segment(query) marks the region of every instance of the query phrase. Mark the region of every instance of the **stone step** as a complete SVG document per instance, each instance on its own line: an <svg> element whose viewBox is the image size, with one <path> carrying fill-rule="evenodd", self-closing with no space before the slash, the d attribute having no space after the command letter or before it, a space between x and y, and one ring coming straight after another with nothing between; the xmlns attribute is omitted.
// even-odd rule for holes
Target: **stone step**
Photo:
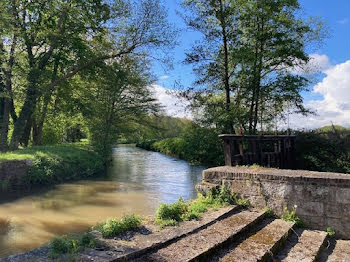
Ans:
<svg viewBox="0 0 350 262"><path fill-rule="evenodd" d="M327 262L349 262L350 260L350 240L337 240L335 244L335 246L332 252L328 257Z"/></svg>
<svg viewBox="0 0 350 262"><path fill-rule="evenodd" d="M174 243L171 244L166 247L138 259L134 262L148 261L176 262L191 261L196 260L206 254L210 253L223 245L232 239L240 236L245 232L252 228L264 218L266 212L258 212L245 210L222 220L196 233L183 238Z"/></svg>
<svg viewBox="0 0 350 262"><path fill-rule="evenodd" d="M263 228L253 234L249 236L240 243L232 243L232 245L226 249L223 250L213 257L210 261L233 262L231 261L240 262L248 262L265 261L273 256L273 254L283 243L287 238L292 230L294 223L284 221L280 219L275 219L270 223L266 225L264 224Z"/></svg>
<svg viewBox="0 0 350 262"><path fill-rule="evenodd" d="M327 234L326 232L311 230L296 229L290 236L281 250L275 255L271 261L276 262L310 262L314 262L318 256L327 239Z"/></svg>

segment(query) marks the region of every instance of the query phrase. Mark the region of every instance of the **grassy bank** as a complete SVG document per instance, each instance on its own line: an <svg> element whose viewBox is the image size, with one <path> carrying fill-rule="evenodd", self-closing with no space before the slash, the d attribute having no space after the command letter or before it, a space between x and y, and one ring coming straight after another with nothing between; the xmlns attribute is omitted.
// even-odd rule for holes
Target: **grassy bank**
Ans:
<svg viewBox="0 0 350 262"><path fill-rule="evenodd" d="M32 164L27 175L15 182L28 187L38 185L56 184L65 181L89 177L103 171L104 167L102 159L86 145L81 143L76 144L72 144L54 145L33 147L21 150L0 154L0 163L15 160L31 160ZM8 188L11 188L11 181L8 181Z"/></svg>

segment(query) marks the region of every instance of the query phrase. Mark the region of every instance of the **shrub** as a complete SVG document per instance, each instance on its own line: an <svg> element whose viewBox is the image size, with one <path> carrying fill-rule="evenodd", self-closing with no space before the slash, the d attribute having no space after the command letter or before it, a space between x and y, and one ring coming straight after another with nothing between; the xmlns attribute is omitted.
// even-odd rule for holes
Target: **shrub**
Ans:
<svg viewBox="0 0 350 262"><path fill-rule="evenodd" d="M144 139L146 140L142 140L137 143L136 142L136 146L142 148L146 150L155 150L153 144L158 140L152 139Z"/></svg>
<svg viewBox="0 0 350 262"><path fill-rule="evenodd" d="M301 169L318 171L329 172L335 172L350 173L350 131L347 129L343 129L335 127L326 127L321 129L310 131L306 131L298 132L296 144L297 152L297 160L298 168Z"/></svg>
<svg viewBox="0 0 350 262"><path fill-rule="evenodd" d="M155 222L162 228L166 226L172 226L176 225L180 222L186 220L196 220L200 218L200 214L205 212L211 208L217 208L233 204L235 204L241 200L235 196L231 195L229 191L226 187L222 186L219 190L213 190L205 197L199 194L196 199L188 202L184 202L181 197L177 202L170 204L161 204L157 210L156 214L156 218Z"/></svg>
<svg viewBox="0 0 350 262"><path fill-rule="evenodd" d="M72 236L68 236L56 237L51 240L49 244L50 251L49 256L53 258L55 258L63 254L72 254L83 250L88 247L92 248L96 247L97 243L97 242L96 238L89 232L87 232L82 235L77 237Z"/></svg>
<svg viewBox="0 0 350 262"><path fill-rule="evenodd" d="M193 164L205 164L211 166L216 166L224 164L223 150L222 143L218 137L219 133L213 128L204 128L192 123L177 137L168 138L155 142L155 140L147 140L141 141L136 145L147 150L152 150L176 156L180 158L188 161Z"/></svg>
<svg viewBox="0 0 350 262"><path fill-rule="evenodd" d="M171 204L166 204L162 203L159 207L156 212L156 223L162 226L171 225L175 225L179 223L177 222L183 221L188 210L188 204L184 202L182 198L180 196L179 200Z"/></svg>
<svg viewBox="0 0 350 262"><path fill-rule="evenodd" d="M140 227L142 222L140 217L133 215L128 215L130 216L125 216L121 219L110 219L103 223L96 225L95 228L96 229L101 232L102 236L106 238L114 237L125 232L135 230Z"/></svg>

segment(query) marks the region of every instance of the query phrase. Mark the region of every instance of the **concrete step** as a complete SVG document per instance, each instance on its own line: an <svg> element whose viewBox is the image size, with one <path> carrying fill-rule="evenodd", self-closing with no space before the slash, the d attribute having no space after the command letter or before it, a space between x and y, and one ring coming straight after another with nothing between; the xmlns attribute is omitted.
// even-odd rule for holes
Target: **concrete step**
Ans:
<svg viewBox="0 0 350 262"><path fill-rule="evenodd" d="M296 229L290 236L287 240L285 244L277 254L273 258L273 262L309 262L314 262L318 256L327 239L327 234L326 232L311 230Z"/></svg>
<svg viewBox="0 0 350 262"><path fill-rule="evenodd" d="M241 235L249 230L261 221L265 217L265 212L258 212L245 210L224 219L202 230L181 239L159 250L135 260L135 262L148 261L146 262L155 261L160 261L164 262L169 261L173 262L192 261L198 260L201 257L205 256L223 245L232 239L240 237Z"/></svg>
<svg viewBox="0 0 350 262"><path fill-rule="evenodd" d="M335 242L335 246L332 252L328 257L326 260L328 262L349 262L350 260L350 240L338 240Z"/></svg>
<svg viewBox="0 0 350 262"><path fill-rule="evenodd" d="M274 252L280 247L287 238L292 230L294 223L284 221L280 219L275 219L270 223L264 224L262 228L239 243L234 243L229 247L223 250L211 259L209 261L215 262L213 261L230 262L234 261L237 262L247 262L266 261L267 259L272 257Z"/></svg>

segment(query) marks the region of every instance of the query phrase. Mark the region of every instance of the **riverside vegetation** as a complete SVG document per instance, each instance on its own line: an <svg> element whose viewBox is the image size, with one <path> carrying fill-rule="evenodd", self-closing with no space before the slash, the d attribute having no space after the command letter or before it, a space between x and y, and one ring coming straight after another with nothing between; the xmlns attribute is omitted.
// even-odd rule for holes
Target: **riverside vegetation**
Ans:
<svg viewBox="0 0 350 262"><path fill-rule="evenodd" d="M104 168L103 159L96 153L85 143L76 143L72 144L53 145L41 146L37 146L25 149L9 152L4 154L0 154L0 163L2 162L14 160L22 160L26 159L32 161L32 165L29 170L27 175L19 181L20 186L26 186L26 188L43 185L54 184L70 180L86 178L103 172ZM1 190L7 190L12 185L3 181Z"/></svg>
<svg viewBox="0 0 350 262"><path fill-rule="evenodd" d="M293 132L297 137L296 146L297 154L297 168L299 169L326 172L331 172L350 173L350 129L339 126L327 126L313 130L297 130ZM223 148L222 143L218 137L220 131L214 128L202 127L192 123L177 131L177 136L170 137L159 140L154 136L149 136L145 139L138 141L137 146L147 150L151 150L177 156L194 164L199 163L210 166L218 166L224 164ZM271 130L265 134L273 134Z"/></svg>

